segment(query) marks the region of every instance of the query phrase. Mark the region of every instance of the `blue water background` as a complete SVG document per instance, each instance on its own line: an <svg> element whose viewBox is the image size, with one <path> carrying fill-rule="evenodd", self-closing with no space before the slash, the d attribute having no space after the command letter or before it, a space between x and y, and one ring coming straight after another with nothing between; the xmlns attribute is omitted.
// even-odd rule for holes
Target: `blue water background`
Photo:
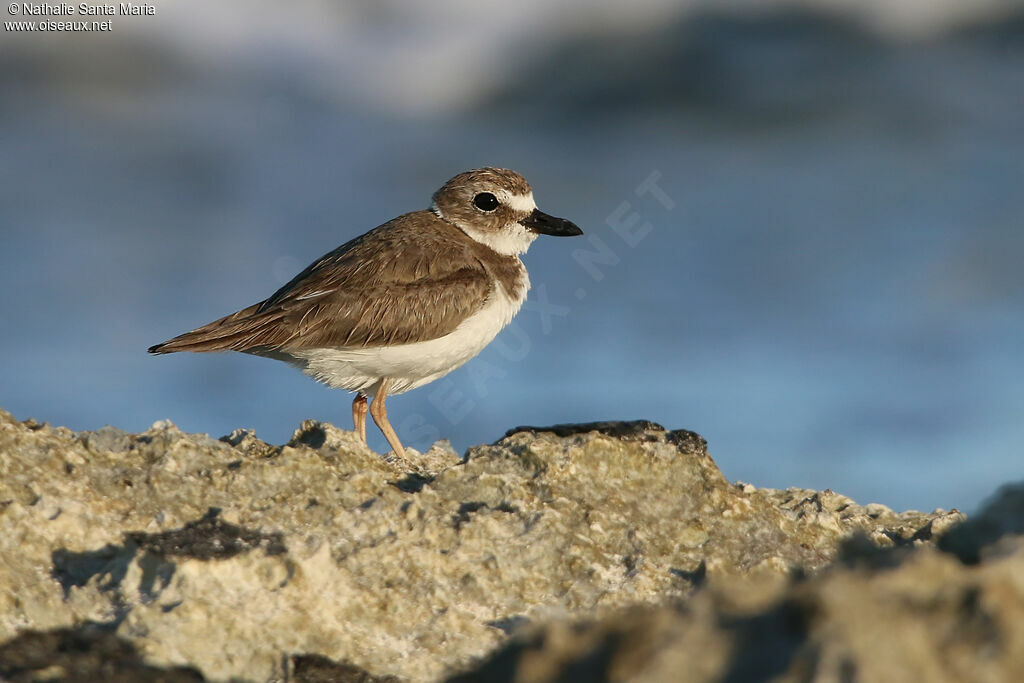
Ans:
<svg viewBox="0 0 1024 683"><path fill-rule="evenodd" d="M432 192L452 174L478 165L505 165L528 176L541 209L580 224L584 239L539 238L525 258L534 285L529 306L482 356L431 386L388 400L392 420L407 444L424 451L435 438L449 438L457 449L495 440L513 425L642 418L702 433L727 477L761 486L826 488L900 509L974 508L1001 483L1021 478L1024 420L1024 14L1012 11L954 21L932 30L889 30L856 18L785 9L694 12L682 3L653 3L649 22L547 13L536 2L504 31L477 17L449 33L393 6L364 14L314 2L287 28L267 22L274 10L219 9L219 35L196 3L188 11L158 4L158 17L120 19L110 35L3 34L0 66L0 408L78 430L114 425L134 432L167 417L185 430L221 435L246 426L269 442L284 443L303 419L316 418L350 428L348 395L319 386L284 364L234 354L147 356L146 347L266 297L320 254L399 213L426 207ZM387 450L375 430L370 445Z"/></svg>

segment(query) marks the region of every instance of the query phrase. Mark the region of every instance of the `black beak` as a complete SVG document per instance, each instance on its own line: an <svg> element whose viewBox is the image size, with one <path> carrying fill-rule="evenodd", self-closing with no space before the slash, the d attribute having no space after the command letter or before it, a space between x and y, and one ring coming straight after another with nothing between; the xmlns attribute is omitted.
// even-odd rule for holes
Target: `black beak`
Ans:
<svg viewBox="0 0 1024 683"><path fill-rule="evenodd" d="M583 231L573 223L565 219L554 217L543 212L538 209L534 209L531 214L519 221L523 225L536 233L557 236L575 236L583 234Z"/></svg>

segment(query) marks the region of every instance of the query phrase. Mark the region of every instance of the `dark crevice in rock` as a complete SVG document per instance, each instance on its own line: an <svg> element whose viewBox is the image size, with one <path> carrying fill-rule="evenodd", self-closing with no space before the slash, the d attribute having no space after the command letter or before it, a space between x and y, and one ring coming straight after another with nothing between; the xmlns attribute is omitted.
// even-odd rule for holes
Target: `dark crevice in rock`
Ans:
<svg viewBox="0 0 1024 683"><path fill-rule="evenodd" d="M598 648L566 666L562 673L562 681L589 681L610 680L610 674L615 655L622 645L625 635L618 632L608 633Z"/></svg>
<svg viewBox="0 0 1024 683"><path fill-rule="evenodd" d="M848 658L844 658L839 665L839 683L856 683L861 680L858 674L858 668L856 662Z"/></svg>
<svg viewBox="0 0 1024 683"><path fill-rule="evenodd" d="M691 454L707 456L707 441L700 435L695 432L687 430L675 430L667 433L666 440L675 445L681 452Z"/></svg>
<svg viewBox="0 0 1024 683"><path fill-rule="evenodd" d="M264 442L257 438L251 429L234 429L230 434L220 437L218 441L225 443L242 452L250 458L262 459L271 458L279 454L282 448Z"/></svg>
<svg viewBox="0 0 1024 683"><path fill-rule="evenodd" d="M669 431L659 424L646 420L635 420L633 421L600 421L596 422L559 424L545 427L529 426L519 426L507 431L502 439L507 438L519 433L528 433L536 435L549 433L562 438L595 432L626 441L655 441L662 438L676 446L682 452L706 456L707 441L695 432L684 430Z"/></svg>
<svg viewBox="0 0 1024 683"><path fill-rule="evenodd" d="M668 633L654 625L660 621L651 611L620 612L614 619L599 621L581 621L547 629L521 631L476 668L449 678L447 682L519 681L524 661L543 661L547 665L545 681L597 681L616 680L616 670L621 676L621 662L629 660L640 666L666 645L657 643ZM719 614L715 619L718 630L732 652L741 653L724 664L727 668L714 679L736 683L767 680L777 675L788 674L795 680L814 680L820 658L819 649L809 636L820 611L813 597L797 596L786 599L767 611L750 615ZM631 672L641 679L644 672L642 667ZM681 606L676 608L679 619L686 618ZM675 680L671 678L656 677L650 680ZM677 680L686 680L685 674Z"/></svg>
<svg viewBox="0 0 1024 683"><path fill-rule="evenodd" d="M611 437L627 440L646 440L650 432L668 432L665 428L658 424L647 420L636 420L632 421L603 421L584 423L576 423L558 424L546 427L526 426L519 426L507 431L503 438L507 438L515 434L525 432L534 434L551 433L559 437L567 437L596 431Z"/></svg>
<svg viewBox="0 0 1024 683"><path fill-rule="evenodd" d="M938 540L938 548L959 558L963 564L972 565L980 563L985 549L996 544L1005 537L1024 534L1024 482L1002 486L988 502L980 514L965 521L952 528Z"/></svg>
<svg viewBox="0 0 1024 683"><path fill-rule="evenodd" d="M724 617L720 619L721 628L732 632L733 647L735 652L742 652L744 656L734 658L721 679L724 683L744 683L757 680L767 680L784 673L807 669L804 676L797 675L794 680L812 680L817 659L817 652L807 646L812 622L817 610L815 604L810 600L788 599L769 611L751 616L734 618Z"/></svg>
<svg viewBox="0 0 1024 683"><path fill-rule="evenodd" d="M52 566L51 575L62 587L65 600L69 597L72 588L85 586L95 576L101 576L106 578L98 587L102 591L112 590L119 587L127 572L129 565L135 554L135 547L107 545L97 550L91 551L75 552L64 549L56 549L51 556Z"/></svg>
<svg viewBox="0 0 1024 683"><path fill-rule="evenodd" d="M289 443L293 447L299 444L302 444L314 449L319 449L326 443L327 435L326 429L320 423L310 424L303 423L300 433L297 433Z"/></svg>
<svg viewBox="0 0 1024 683"><path fill-rule="evenodd" d="M280 533L263 534L257 531L242 528L219 519L220 509L212 508L201 519L188 523L181 529L152 534L137 532L125 535L141 549L158 555L185 557L203 560L226 559L260 547L269 555L280 555L287 551Z"/></svg>
<svg viewBox="0 0 1024 683"><path fill-rule="evenodd" d="M539 658L552 648L546 632L537 632L526 637L515 639L497 652L477 669L452 676L446 679L447 683L514 683L522 680L519 663L533 655ZM612 631L600 635L590 648L577 657L567 658L558 663L549 662L547 681L571 682L582 681L603 681L616 680L611 677L612 664L626 637L624 632ZM588 622L574 625L575 632L582 633L592 627Z"/></svg>
<svg viewBox="0 0 1024 683"><path fill-rule="evenodd" d="M122 590L122 584L137 550L135 544L129 543L125 546L108 545L95 551L74 552L63 549L55 550L51 556L52 566L51 575L62 587L65 601L69 598L72 588L85 586L96 576L102 577L95 587L106 596L112 612L110 620L101 624L94 622L93 627L114 630L124 621L131 609L130 600L126 598ZM160 593L156 589L156 574L152 573L147 578L145 569L140 592L144 602L150 602ZM160 571L160 575L167 578L161 583L160 590L167 585L174 570L173 565Z"/></svg>
<svg viewBox="0 0 1024 683"><path fill-rule="evenodd" d="M952 639L957 641L970 643L980 650L986 650L989 656L999 656L1010 644L991 605L987 604L983 589L977 585L965 588L958 610L959 617L956 621L956 634Z"/></svg>
<svg viewBox="0 0 1024 683"><path fill-rule="evenodd" d="M678 568L670 568L669 571L670 574L686 581L695 587L700 587L705 583L707 575L707 566L706 561L702 559L695 569L691 570L687 570Z"/></svg>
<svg viewBox="0 0 1024 683"><path fill-rule="evenodd" d="M77 628L45 631L26 631L0 645L0 678L11 683L28 683L42 680L57 681L103 681L109 683L193 683L206 680L196 669L189 667L162 668L146 664L132 643L114 634L109 625L86 624Z"/></svg>
<svg viewBox="0 0 1024 683"><path fill-rule="evenodd" d="M120 546L110 545L91 551L76 552L61 548L51 554L51 575L62 587L65 600L70 596L71 589L84 587L97 575L103 579L96 585L100 591L119 591L130 565L140 550L144 553L138 562L142 572L139 589L143 602L153 601L170 582L176 566L164 558L171 556L203 559L226 559L257 548L263 548L268 555L280 555L287 551L280 534L264 534L235 526L217 519L220 510L212 508L202 519L187 524L181 529L154 534L137 532L125 534L126 543ZM115 604L123 601L117 595Z"/></svg>
<svg viewBox="0 0 1024 683"><path fill-rule="evenodd" d="M29 418L21 423L25 428L31 431L38 431L43 430L49 427L49 422L44 422L40 423L35 418Z"/></svg>
<svg viewBox="0 0 1024 683"><path fill-rule="evenodd" d="M543 651L546 636L545 632L540 632L527 637L515 639L494 653L474 670L456 674L446 679L446 683L513 683L517 681L516 673L520 666L520 662L527 653ZM603 681L608 678L594 678L589 680ZM564 680L560 677L556 678L552 676L549 680Z"/></svg>
<svg viewBox="0 0 1024 683"><path fill-rule="evenodd" d="M511 635L514 632L522 628L530 623L529 618L523 615L513 615L508 617L487 622L486 625L500 630L507 635Z"/></svg>
<svg viewBox="0 0 1024 683"><path fill-rule="evenodd" d="M894 547L881 547L876 544L862 531L858 531L841 543L835 560L836 564L852 568L868 568L877 570L888 569L893 569L901 565L913 548L913 543L907 539L903 539L897 534L889 533L883 528L881 532L887 537L893 540Z"/></svg>
<svg viewBox="0 0 1024 683"><path fill-rule="evenodd" d="M406 493L419 493L425 486L433 481L433 477L427 476L414 472L410 472L403 478L399 480L389 482L389 484Z"/></svg>
<svg viewBox="0 0 1024 683"><path fill-rule="evenodd" d="M457 529L461 529L463 525L471 521L472 514L482 509L493 509L497 511L508 513L515 513L519 509L505 501L493 507L482 501L469 501L461 504L452 519Z"/></svg>
<svg viewBox="0 0 1024 683"><path fill-rule="evenodd" d="M357 666L347 662L337 662L325 656L318 654L299 654L291 656L291 675L289 679L295 683L400 683L402 679L391 675L374 675Z"/></svg>
<svg viewBox="0 0 1024 683"><path fill-rule="evenodd" d="M139 560L139 566L142 571L139 587L140 598L143 604L152 603L170 583L175 571L175 564L166 560L162 556L146 552Z"/></svg>
<svg viewBox="0 0 1024 683"><path fill-rule="evenodd" d="M905 537L899 530L884 527L879 529L879 533L889 539L893 543L892 547L898 548L903 547L914 547L915 541L919 539L920 529L909 537Z"/></svg>
<svg viewBox="0 0 1024 683"><path fill-rule="evenodd" d="M481 509L487 507L487 503L480 501L473 501L469 502L461 503L456 514L451 518L457 529L461 529L462 525L470 521L472 513L476 512Z"/></svg>

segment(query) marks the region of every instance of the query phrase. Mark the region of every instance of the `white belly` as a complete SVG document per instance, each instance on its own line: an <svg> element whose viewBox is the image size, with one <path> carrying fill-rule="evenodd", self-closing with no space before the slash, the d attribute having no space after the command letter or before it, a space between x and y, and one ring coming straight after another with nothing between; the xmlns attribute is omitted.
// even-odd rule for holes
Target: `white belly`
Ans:
<svg viewBox="0 0 1024 683"><path fill-rule="evenodd" d="M383 378L390 378L389 395L402 393L433 381L457 368L479 353L513 318L525 300L528 287L528 280L519 297L511 298L498 283L483 308L465 320L451 333L433 340L389 346L358 348L353 347L312 349L275 354L274 357L290 362L315 379L332 387L361 392L373 398Z"/></svg>

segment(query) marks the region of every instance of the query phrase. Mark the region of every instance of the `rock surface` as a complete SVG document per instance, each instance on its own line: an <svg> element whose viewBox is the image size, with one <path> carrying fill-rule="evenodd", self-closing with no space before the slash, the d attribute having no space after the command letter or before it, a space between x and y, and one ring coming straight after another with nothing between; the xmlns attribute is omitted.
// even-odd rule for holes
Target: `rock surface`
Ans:
<svg viewBox="0 0 1024 683"><path fill-rule="evenodd" d="M463 459L443 443L405 463L390 463L358 442L354 433L307 421L285 446L268 445L242 430L220 440L183 433L165 421L136 436L112 428L79 433L14 418L0 410L0 678L35 680L105 667L128 680L434 680L459 673L482 680L571 680L574 670L668 680L684 666L694 680L715 680L763 666L799 680L806 671L862 672L869 681L868 647L932 649L952 642L950 663L985 655L994 672L1023 650L1020 626L1004 623L1013 604L1020 615L1024 573L1019 524L990 519L983 544L967 524L948 535L948 553L932 543L964 518L959 512L895 513L882 505L860 505L832 491L760 490L725 480L698 435L639 421L517 429L495 444L471 448ZM824 572L845 544L846 560ZM892 634L906 627L906 644ZM857 641L858 627L874 635Z"/></svg>
<svg viewBox="0 0 1024 683"><path fill-rule="evenodd" d="M560 620L528 628L473 671L450 679L452 683L602 680L654 683L732 681L877 681L946 683L995 682L1015 683L1024 680L1024 538L1016 536L982 548L979 560L938 551L933 547L880 549L864 542L850 542L840 562L813 577L796 581L774 599L753 609L738 605L729 590L707 589L678 604L627 608L594 620ZM1018 509L1024 502L1024 487L1013 493Z"/></svg>

